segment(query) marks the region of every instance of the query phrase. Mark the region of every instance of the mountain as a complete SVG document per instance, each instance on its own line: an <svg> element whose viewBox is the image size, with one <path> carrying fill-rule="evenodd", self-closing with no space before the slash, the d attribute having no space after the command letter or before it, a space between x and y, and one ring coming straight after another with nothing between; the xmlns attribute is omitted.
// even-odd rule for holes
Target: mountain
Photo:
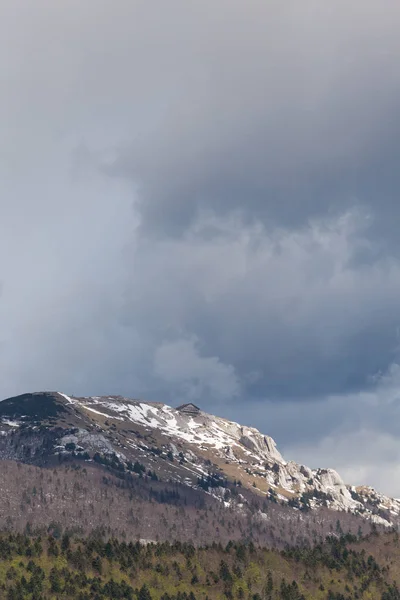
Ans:
<svg viewBox="0 0 400 600"><path fill-rule="evenodd" d="M86 531L99 527L108 528L109 532L124 535L131 539L190 540L200 544L212 540L251 539L256 542L278 546L291 542L318 541L331 532L369 530L371 526L379 528L399 527L400 521L400 501L385 496L368 487L353 487L345 484L335 470L322 468L314 470L283 458L273 439L257 430L204 412L192 403L173 408L164 404L127 399L119 396L77 398L54 391L20 395L0 402L0 465L3 484L0 489L0 528L45 527L50 521L60 527Z"/></svg>

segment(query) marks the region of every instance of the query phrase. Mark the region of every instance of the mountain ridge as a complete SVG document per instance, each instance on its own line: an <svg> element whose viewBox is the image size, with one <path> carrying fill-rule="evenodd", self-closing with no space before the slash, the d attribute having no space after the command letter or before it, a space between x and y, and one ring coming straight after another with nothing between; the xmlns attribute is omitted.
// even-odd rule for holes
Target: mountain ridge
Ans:
<svg viewBox="0 0 400 600"><path fill-rule="evenodd" d="M156 478L175 482L210 494L229 507L241 508L239 501L229 492L230 488L245 490L258 498L285 505L296 511L315 511L323 507L338 513L348 513L385 527L397 527L400 522L400 501L377 493L372 487L346 485L335 470L327 468L314 469L283 458L273 438L256 429L207 413L190 403L174 408L162 403L145 401L116 396L75 397L59 392L34 392L6 399L0 403L0 457L25 462L40 462L45 454L49 463L69 457L83 458L89 463L96 461L107 463L114 454L119 462L119 469L128 470L134 460L145 464L145 469L153 471ZM18 431L34 435L43 427L49 429L46 450L43 454L33 442L30 450L18 448L11 451L6 441Z"/></svg>

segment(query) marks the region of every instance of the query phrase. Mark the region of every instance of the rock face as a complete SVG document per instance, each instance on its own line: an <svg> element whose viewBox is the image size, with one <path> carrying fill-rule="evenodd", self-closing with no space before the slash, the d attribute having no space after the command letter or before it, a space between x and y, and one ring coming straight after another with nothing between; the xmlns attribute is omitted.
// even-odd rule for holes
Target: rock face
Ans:
<svg viewBox="0 0 400 600"><path fill-rule="evenodd" d="M280 463L285 463L281 455L277 449L275 441L271 437L261 434L257 429L246 427L241 427L242 436L241 436L239 441L247 448L258 454L268 460L272 459Z"/></svg>
<svg viewBox="0 0 400 600"><path fill-rule="evenodd" d="M343 512L387 526L397 526L400 522L400 502L382 495L370 488L355 488L345 484L336 471L329 469L314 470L291 461L287 463L278 450L273 439L255 429L205 413L192 403L173 408L164 404L139 401L116 396L78 398L55 392L44 392L25 395L0 402L0 459L14 460L43 466L57 464L67 459L96 462L121 472L131 471L135 463L161 481L176 482L212 496L230 508L239 510L253 496L258 503L272 501L288 508L304 512L326 510ZM243 493L238 495L238 484Z"/></svg>

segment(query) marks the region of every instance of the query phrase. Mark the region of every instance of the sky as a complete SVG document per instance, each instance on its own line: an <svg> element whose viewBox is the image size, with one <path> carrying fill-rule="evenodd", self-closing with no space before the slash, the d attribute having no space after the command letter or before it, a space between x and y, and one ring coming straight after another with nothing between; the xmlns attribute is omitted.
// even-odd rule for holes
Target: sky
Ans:
<svg viewBox="0 0 400 600"><path fill-rule="evenodd" d="M0 397L47 389L78 395L118 394L173 404L190 400L210 412L254 426L275 438L284 456L314 467L335 467L348 483L373 485L385 493L400 496L400 200L400 36L400 5L397 0L302 0L168 0L57 0L3 0L0 10Z"/></svg>

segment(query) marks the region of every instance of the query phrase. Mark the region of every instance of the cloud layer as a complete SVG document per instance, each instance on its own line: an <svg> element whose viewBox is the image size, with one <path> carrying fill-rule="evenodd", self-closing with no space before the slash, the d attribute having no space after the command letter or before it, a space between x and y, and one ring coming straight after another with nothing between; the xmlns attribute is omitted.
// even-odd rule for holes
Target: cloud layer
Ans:
<svg viewBox="0 0 400 600"><path fill-rule="evenodd" d="M0 9L0 114L3 125L0 147L0 392L3 397L31 389L58 389L77 394L119 393L175 403L189 399L215 412L255 425L272 435L291 457L340 468L349 480L365 481L400 495L395 479L400 442L396 431L400 320L400 279L398 175L400 74L398 67L400 8L396 0L339 0L335 3L220 0L152 2L137 0L38 1L28 7L25 2L5 0Z"/></svg>

